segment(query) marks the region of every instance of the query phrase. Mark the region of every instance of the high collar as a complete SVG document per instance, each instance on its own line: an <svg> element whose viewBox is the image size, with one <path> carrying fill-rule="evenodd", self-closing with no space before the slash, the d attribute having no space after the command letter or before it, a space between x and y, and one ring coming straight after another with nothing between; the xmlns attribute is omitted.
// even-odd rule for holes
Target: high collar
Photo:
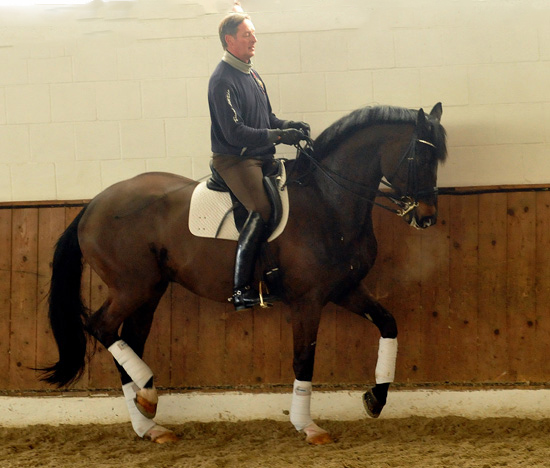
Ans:
<svg viewBox="0 0 550 468"><path fill-rule="evenodd" d="M245 63L236 57L226 50L221 60L227 63L234 68L246 74L250 74L250 70L251 70L253 65L251 61L249 63Z"/></svg>

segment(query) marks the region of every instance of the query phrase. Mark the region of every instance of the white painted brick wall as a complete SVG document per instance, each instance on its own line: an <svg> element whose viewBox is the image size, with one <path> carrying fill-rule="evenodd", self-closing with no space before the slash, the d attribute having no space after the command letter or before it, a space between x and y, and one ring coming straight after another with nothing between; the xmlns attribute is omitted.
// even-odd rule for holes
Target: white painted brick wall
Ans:
<svg viewBox="0 0 550 468"><path fill-rule="evenodd" d="M89 122L80 122L75 124L75 133L76 151L75 156L76 160L87 160L92 161L97 160L120 159L121 155L120 140L120 123L116 121L91 121Z"/></svg>
<svg viewBox="0 0 550 468"><path fill-rule="evenodd" d="M444 104L443 122L448 130L450 151L448 162L440 169L441 186L550 183L550 6L539 0L506 1L500 0L425 0L416 3L409 0L278 0L241 0L254 21L259 38L254 66L265 79L274 111L282 118L308 120L315 136L339 117L363 105L386 104L430 109L438 100ZM231 0L139 0L71 6L0 7L0 201L90 198L110 184L145 171L172 171L197 179L207 175L210 152L207 82L222 53L216 31L220 20L231 5ZM279 147L278 155L292 157L292 149Z"/></svg>

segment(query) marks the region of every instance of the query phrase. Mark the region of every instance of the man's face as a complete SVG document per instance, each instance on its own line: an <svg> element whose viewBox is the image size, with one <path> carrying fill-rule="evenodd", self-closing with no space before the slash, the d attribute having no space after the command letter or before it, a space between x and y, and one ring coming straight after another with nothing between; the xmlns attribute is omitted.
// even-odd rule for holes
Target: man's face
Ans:
<svg viewBox="0 0 550 468"><path fill-rule="evenodd" d="M255 53L255 44L257 41L254 26L250 20L246 19L238 26L237 32L235 36L228 35L224 36L227 43L227 50L232 54L243 62L248 63Z"/></svg>

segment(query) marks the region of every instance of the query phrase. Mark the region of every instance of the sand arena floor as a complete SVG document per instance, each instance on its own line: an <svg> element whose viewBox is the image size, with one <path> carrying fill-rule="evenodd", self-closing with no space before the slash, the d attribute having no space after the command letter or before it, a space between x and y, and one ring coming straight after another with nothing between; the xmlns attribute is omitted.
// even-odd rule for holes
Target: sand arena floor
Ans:
<svg viewBox="0 0 550 468"><path fill-rule="evenodd" d="M246 422L189 423L170 427L181 436L181 441L175 444L158 445L136 438L129 424L97 425L30 426L25 428L0 428L0 467L11 468L21 467L92 468L121 467L188 468L230 468L267 467L341 468L416 467L429 468L450 467L475 468L511 467L550 467L550 419L534 420L507 418L494 418L473 420L457 417L428 418L412 417L400 419L388 419L338 422L325 421L321 424L338 439L334 444L317 447L308 445L289 423L269 420Z"/></svg>

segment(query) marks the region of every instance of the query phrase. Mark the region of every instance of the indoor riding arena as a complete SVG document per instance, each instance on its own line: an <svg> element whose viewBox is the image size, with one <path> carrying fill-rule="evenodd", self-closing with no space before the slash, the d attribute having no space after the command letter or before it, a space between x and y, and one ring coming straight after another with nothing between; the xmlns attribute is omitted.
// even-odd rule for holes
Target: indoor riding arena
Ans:
<svg viewBox="0 0 550 468"><path fill-rule="evenodd" d="M427 112L442 102L441 122L447 133L447 159L438 167L437 225L417 230L388 208L387 188L382 187L371 214L378 245L376 263L363 281L375 299L396 318L399 344L394 379L380 418L368 417L362 395L375 384L381 332L367 319L331 302L323 309L316 344L310 416L332 436L329 444L312 444L290 421L294 376L291 306L278 302L272 307L235 311L233 305L202 297L172 282L157 307L143 357L153 373L159 397L156 421L177 436L166 443L155 443L134 433L112 353L92 338L88 343L89 360L79 381L62 389L41 380L43 370L59 361L48 313L54 249L59 238L90 200L113 184L146 172L170 172L201 182L209 177L211 156L208 82L223 54L217 25L235 6L232 0L0 0L0 468L61 467L81 468L134 467L215 468L550 467L550 27L550 2L539 0L242 0L240 6L253 20L257 41L253 65L266 85L272 109L279 119L308 122L313 140L339 119L364 106L390 105ZM100 309L109 289L87 262L82 273L81 296L90 312ZM296 148L279 144L276 157L295 159ZM329 234L338 227L329 216L320 227Z"/></svg>

